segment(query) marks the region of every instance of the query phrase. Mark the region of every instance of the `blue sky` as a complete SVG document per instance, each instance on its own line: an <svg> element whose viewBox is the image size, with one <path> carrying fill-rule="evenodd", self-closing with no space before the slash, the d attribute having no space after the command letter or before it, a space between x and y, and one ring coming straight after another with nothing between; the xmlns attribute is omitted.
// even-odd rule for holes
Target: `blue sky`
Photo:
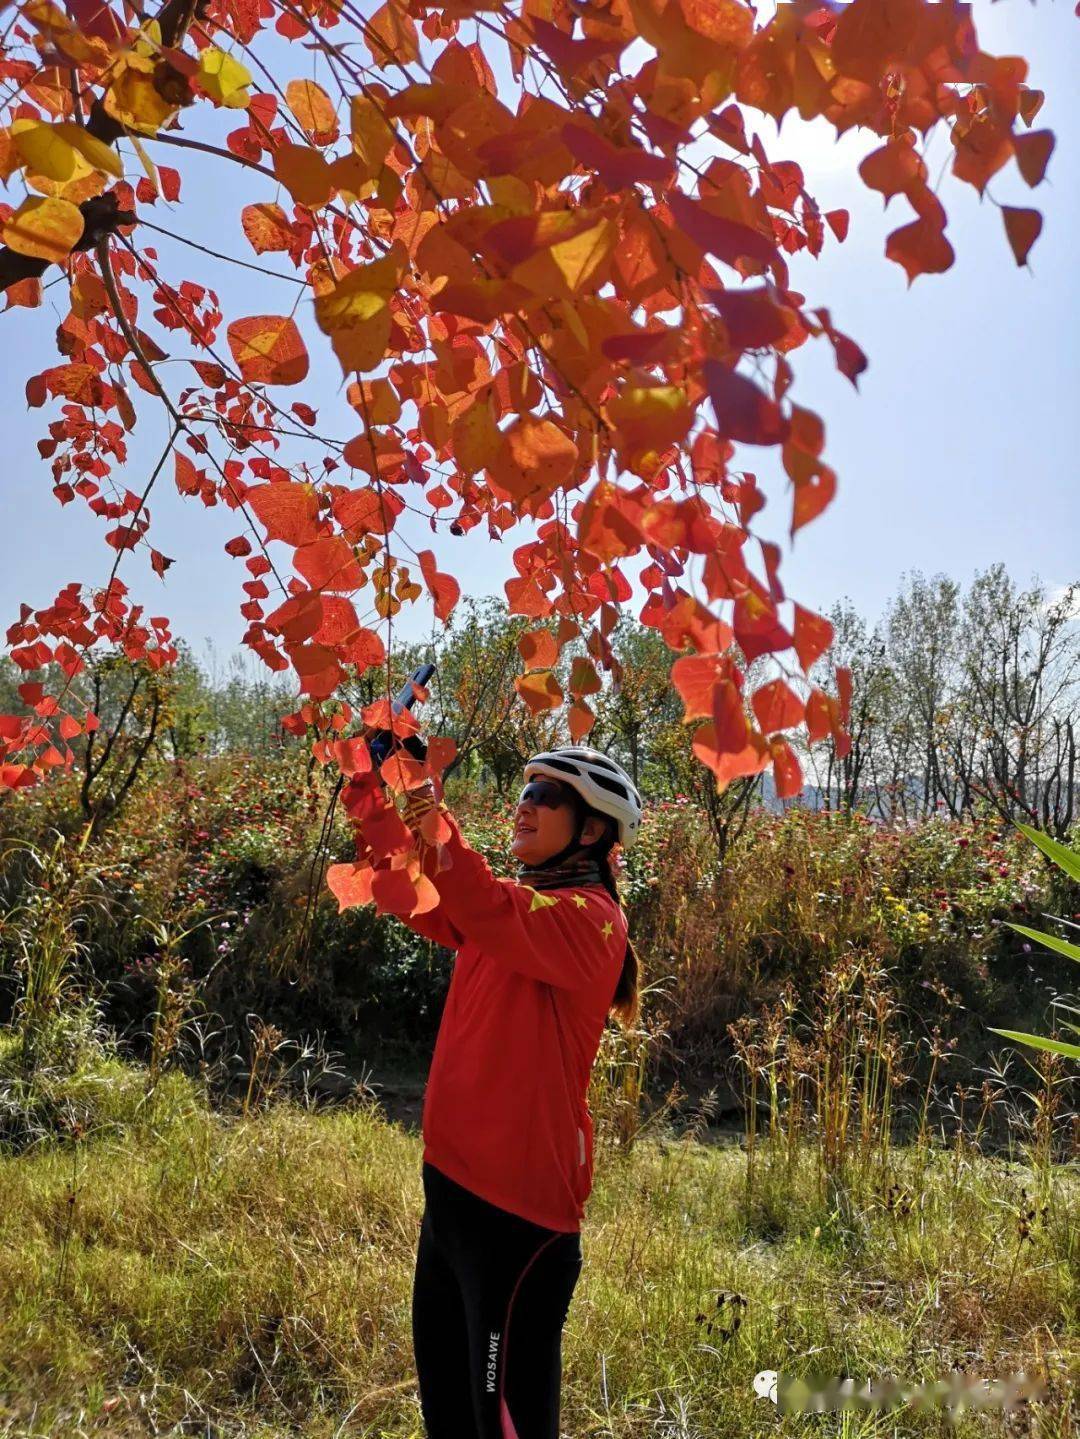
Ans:
<svg viewBox="0 0 1080 1439"><path fill-rule="evenodd" d="M997 202L1041 208L1045 226L1025 270L1015 265L996 205L946 176L941 187L957 262L945 276L921 276L909 290L903 270L883 257L885 235L911 217L901 197L888 208L854 176L859 159L880 141L852 134L837 142L826 125L787 118L779 136L761 129L770 157L797 159L823 209L847 207L853 222L845 244L830 243L819 261L795 258L792 279L811 305L828 304L835 323L859 342L871 360L857 392L836 372L828 342L810 343L795 354L795 399L822 414L827 426L826 457L839 474L838 496L822 516L788 543L786 481L769 451L751 448L741 458L771 497L759 528L785 548L781 574L789 596L820 611L846 595L868 617L877 617L905 571L944 572L962 581L1000 559L1021 582L1037 575L1053 589L1077 578L1078 306L1076 239L1080 226L1076 160L1080 113L1075 80L1080 54L1080 24L1064 1L976 0L974 14L985 49L1029 59L1029 83L1047 91L1035 128L1053 128L1058 143L1044 184L1029 192L1011 165L990 184ZM38 311L16 310L3 316L4 355L10 406L0 579L0 624L17 619L20 600L41 607L70 581L104 584L113 555L101 540L104 528L78 499L63 509L52 496L50 470L36 452L52 410L25 410L24 379L56 360L52 337L65 309L58 284ZM151 572L145 552L125 555L120 573L148 614L165 614L199 654L210 639L219 658L241 648L244 565L223 553L224 542L242 530L235 513L178 497L168 472L151 505L153 543L176 561L162 582ZM242 259L255 260L239 227L240 204L276 198L272 183L213 159L191 165L184 154L184 199L172 208L159 203L146 218ZM191 277L218 288L227 321L252 313L288 313L295 287L207 259L157 236L163 271L174 280ZM414 522L408 537L417 549L429 544L470 594L500 593L519 537L492 544L481 527L464 539L431 536ZM345 440L355 432L336 360L307 323L314 369L304 387L274 392L279 402L321 400L320 428ZM140 491L168 435L162 407L134 390L140 417L121 484ZM279 47L273 67L280 81L312 73L310 56L296 44ZM432 621L425 604L398 622L399 634L422 635ZM933 181L951 148L941 134L927 155ZM151 145L159 163L175 163L179 152Z"/></svg>

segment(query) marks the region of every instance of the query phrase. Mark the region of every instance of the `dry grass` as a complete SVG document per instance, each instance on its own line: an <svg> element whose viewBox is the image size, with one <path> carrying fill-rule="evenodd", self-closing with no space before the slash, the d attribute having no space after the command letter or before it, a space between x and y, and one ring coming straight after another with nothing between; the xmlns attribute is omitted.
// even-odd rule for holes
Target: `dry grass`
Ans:
<svg viewBox="0 0 1080 1439"><path fill-rule="evenodd" d="M148 1108L137 1083L129 1117L114 1111L100 1130L0 1159L0 1428L3 1437L130 1435L422 1439L408 1323L413 1263L422 1203L419 1136L390 1123L371 1102L315 1113L283 1102L246 1118L209 1112L188 1082L172 1074ZM1049 1401L1022 1415L962 1417L955 1433L1011 1432L1074 1439L1077 1425L1064 1384L1080 1363L1080 1176L1073 1165L1030 1170L962 1150L892 1149L886 1171L846 1176L822 1196L816 1149L759 1141L751 1180L745 1150L655 1133L625 1148L603 1145L583 1240L586 1262L565 1333L563 1430L572 1439L702 1439L805 1430L806 1417L782 1416L752 1394L752 1375L767 1367L793 1373L811 1361L820 1372L926 1380L960 1366L982 1376L1042 1367L1050 1373ZM938 1432L941 1412L827 1416L844 1433Z"/></svg>

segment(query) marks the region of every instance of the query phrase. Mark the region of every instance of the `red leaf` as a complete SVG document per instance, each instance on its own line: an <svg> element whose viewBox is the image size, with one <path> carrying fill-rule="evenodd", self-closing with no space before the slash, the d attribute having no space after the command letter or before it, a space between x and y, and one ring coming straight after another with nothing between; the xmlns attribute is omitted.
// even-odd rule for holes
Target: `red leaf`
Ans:
<svg viewBox="0 0 1080 1439"><path fill-rule="evenodd" d="M366 575L356 559L348 542L340 536L327 536L301 546L295 552L295 567L313 589L351 593L366 583Z"/></svg>
<svg viewBox="0 0 1080 1439"><path fill-rule="evenodd" d="M794 751L788 742L781 738L774 738L768 743L772 758L777 797L788 798L800 793L803 783L803 776L799 761Z"/></svg>
<svg viewBox="0 0 1080 1439"><path fill-rule="evenodd" d="M1016 136L1013 142L1018 168L1029 187L1036 187L1044 177L1048 162L1055 145L1055 137L1051 131L1045 130Z"/></svg>
<svg viewBox="0 0 1080 1439"><path fill-rule="evenodd" d="M921 217L891 233L886 241L886 256L904 267L910 285L917 275L927 273L942 273L949 269L955 257L953 249L941 228L925 217Z"/></svg>
<svg viewBox="0 0 1080 1439"><path fill-rule="evenodd" d="M758 688L751 697L751 706L763 733L770 735L778 731L793 728L801 723L804 717L804 703L783 680L775 679Z"/></svg>
<svg viewBox="0 0 1080 1439"><path fill-rule="evenodd" d="M315 591L307 590L288 599L264 619L266 628L273 633L279 633L290 644L298 644L310 639L318 632L323 621L323 599Z"/></svg>
<svg viewBox="0 0 1080 1439"><path fill-rule="evenodd" d="M776 303L767 287L746 290L711 290L708 294L723 321L733 347L742 350L773 345L787 334L795 321L794 312Z"/></svg>
<svg viewBox="0 0 1080 1439"><path fill-rule="evenodd" d="M776 402L768 397L750 381L720 362L709 359L704 364L705 380L713 404L719 431L729 439L760 445L770 445L782 442L786 437L789 427Z"/></svg>
<svg viewBox="0 0 1080 1439"><path fill-rule="evenodd" d="M730 266L734 266L738 260L747 259L767 265L777 259L778 252L773 241L745 224L712 213L699 202L679 191L668 194L668 204L677 226L688 234L702 247Z"/></svg>
<svg viewBox="0 0 1080 1439"><path fill-rule="evenodd" d="M1002 213L1008 239L1018 266L1026 264L1029 252L1041 233L1043 222L1041 214L1038 210L1003 206Z"/></svg>
<svg viewBox="0 0 1080 1439"><path fill-rule="evenodd" d="M180 494L191 495L197 494L199 490L199 476L191 460L181 450L174 451L175 481Z"/></svg>
<svg viewBox="0 0 1080 1439"><path fill-rule="evenodd" d="M794 606L794 629L793 644L804 673L808 674L812 666L818 658L827 651L832 642L834 633L833 626L829 620L802 607L796 602Z"/></svg>
<svg viewBox="0 0 1080 1439"><path fill-rule="evenodd" d="M843 242L846 238L849 231L849 212L845 209L837 209L825 213L824 217L839 241Z"/></svg>

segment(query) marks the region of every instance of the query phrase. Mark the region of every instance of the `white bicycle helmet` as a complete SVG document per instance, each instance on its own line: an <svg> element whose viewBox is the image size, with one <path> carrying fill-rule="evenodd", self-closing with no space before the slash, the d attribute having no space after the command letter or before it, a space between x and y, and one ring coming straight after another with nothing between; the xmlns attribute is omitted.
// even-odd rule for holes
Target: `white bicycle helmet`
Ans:
<svg viewBox="0 0 1080 1439"><path fill-rule="evenodd" d="M627 772L616 762L598 751L582 746L566 746L532 756L524 768L525 781L537 776L543 776L560 781L574 789L592 809L616 819L619 843L626 849L633 844L639 833L643 809L641 797Z"/></svg>

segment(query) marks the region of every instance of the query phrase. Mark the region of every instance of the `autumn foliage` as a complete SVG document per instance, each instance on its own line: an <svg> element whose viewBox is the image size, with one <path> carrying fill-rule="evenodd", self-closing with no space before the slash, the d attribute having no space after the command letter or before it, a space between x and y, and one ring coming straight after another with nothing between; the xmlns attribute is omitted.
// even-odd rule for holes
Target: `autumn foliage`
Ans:
<svg viewBox="0 0 1080 1439"><path fill-rule="evenodd" d="M61 504L89 504L115 557L103 588L71 583L44 609L25 605L6 633L28 713L0 717L0 781L11 789L37 784L97 719L30 677L51 659L73 678L89 646L108 642L157 667L175 658L168 620L131 603L118 569L128 551L162 577L171 563L149 521L153 486L174 484L192 503L234 510L238 532L225 549L243 565L245 641L271 670L295 672L301 704L284 722L346 777L345 803L358 823L358 865L336 879L340 901L409 909L434 902L409 835L372 771L364 730L391 718L387 699L356 715L340 687L386 660L393 616L420 599L447 619L461 590L418 534L523 533L506 591L512 613L557 623L526 638L521 699L535 710L565 706L571 736L587 736L600 673L620 674L609 636L637 581L645 597L639 616L678 653L672 669L698 756L721 784L772 767L781 796L798 792L803 776L786 733L800 726L843 747L851 678L842 670L829 693L800 679L831 645L830 623L797 603L784 620L779 546L757 528L765 497L735 445L776 449L790 483L789 536L821 514L836 490L821 418L795 400L795 353L808 341L831 346L838 369L855 385L867 362L859 346L790 282L788 256L844 242L850 215L819 210L796 163L767 154L754 118L821 117L840 134L859 126L881 139L858 169L866 188L904 212L885 249L911 280L954 263L945 208L922 156L929 138L945 126L954 178L980 191L1008 163L1033 187L1043 178L1054 137L1031 127L1042 101L1021 59L982 53L968 7L953 0L862 0L828 6L795 0L762 17L740 0L387 1L371 11L349 0L169 0L150 18L123 0L28 0L5 16L0 167L15 202L4 206L0 277L10 305L40 306L44 279L63 279L57 363L27 381L27 402L44 410L41 449ZM225 165L253 265L266 255L295 272L297 303L237 316L199 279L162 272L148 222L184 208L189 173ZM332 439L320 430L318 396L304 391L312 344L329 346L346 380L354 434ZM128 434L145 406L165 408L170 441L153 473L124 484ZM392 756L381 769L393 792L439 777L452 755L436 741L425 764ZM1042 224L1037 210L1002 207L1006 238L1022 264ZM742 665L763 654L777 657L776 677L747 694ZM583 647L564 694L552 666L571 639ZM215 110L229 112L224 145L210 139ZM288 574L267 553L275 539L292 553ZM164 367L165 345L183 339L185 360Z"/></svg>

